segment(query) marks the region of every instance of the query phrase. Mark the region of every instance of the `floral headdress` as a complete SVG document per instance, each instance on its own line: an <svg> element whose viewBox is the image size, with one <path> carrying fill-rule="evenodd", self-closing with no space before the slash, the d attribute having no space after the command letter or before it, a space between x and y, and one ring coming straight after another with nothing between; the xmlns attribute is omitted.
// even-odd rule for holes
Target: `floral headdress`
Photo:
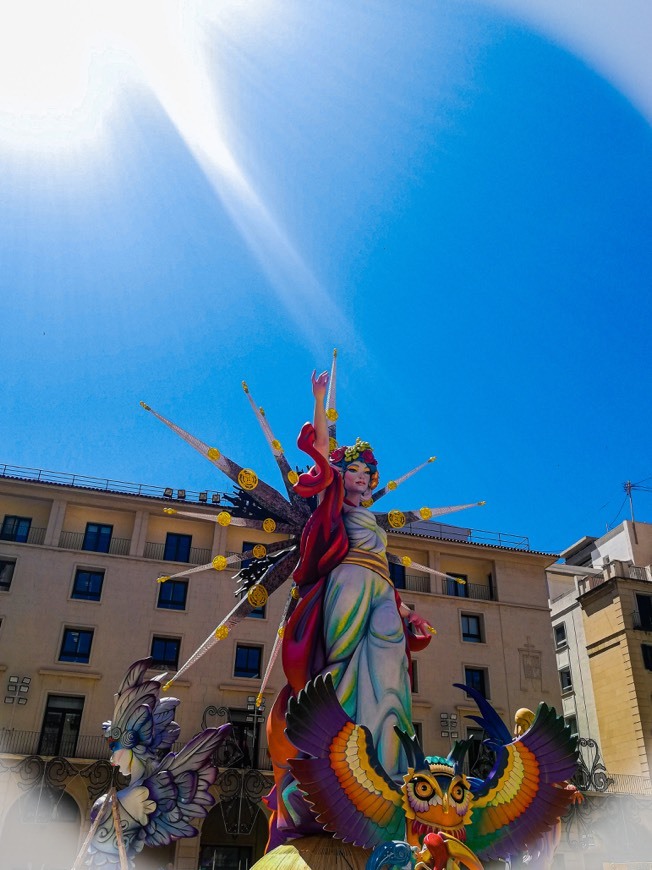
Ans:
<svg viewBox="0 0 652 870"><path fill-rule="evenodd" d="M349 446L341 446L332 451L329 456L329 463L344 472L349 465L357 461L360 461L369 467L371 473L370 488L373 489L378 485L379 477L377 468L378 464L373 452L373 450L369 442L356 438L355 444Z"/></svg>

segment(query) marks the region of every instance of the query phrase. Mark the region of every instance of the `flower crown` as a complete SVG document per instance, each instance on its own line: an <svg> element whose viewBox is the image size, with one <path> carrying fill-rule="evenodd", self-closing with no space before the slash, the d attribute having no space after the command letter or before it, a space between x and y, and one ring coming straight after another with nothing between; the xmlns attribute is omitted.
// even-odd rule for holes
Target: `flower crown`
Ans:
<svg viewBox="0 0 652 870"><path fill-rule="evenodd" d="M354 444L350 446L340 446L330 453L329 460L331 464L335 465L343 470L350 464L359 460L363 462L369 467L371 471L376 471L378 464L373 452L371 445L367 442L357 438Z"/></svg>

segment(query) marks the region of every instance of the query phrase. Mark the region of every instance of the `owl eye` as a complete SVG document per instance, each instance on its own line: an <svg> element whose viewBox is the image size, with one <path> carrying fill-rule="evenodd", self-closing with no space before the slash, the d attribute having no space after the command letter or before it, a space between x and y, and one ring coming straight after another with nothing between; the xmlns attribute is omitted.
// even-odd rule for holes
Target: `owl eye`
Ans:
<svg viewBox="0 0 652 870"><path fill-rule="evenodd" d="M423 800L428 800L432 795L434 791L431 785L427 781L423 780L418 780L415 782L414 789L415 795L419 798Z"/></svg>
<svg viewBox="0 0 652 870"><path fill-rule="evenodd" d="M460 784L456 784L453 788L450 793L451 798L456 802L459 803L463 801L465 793L465 788Z"/></svg>

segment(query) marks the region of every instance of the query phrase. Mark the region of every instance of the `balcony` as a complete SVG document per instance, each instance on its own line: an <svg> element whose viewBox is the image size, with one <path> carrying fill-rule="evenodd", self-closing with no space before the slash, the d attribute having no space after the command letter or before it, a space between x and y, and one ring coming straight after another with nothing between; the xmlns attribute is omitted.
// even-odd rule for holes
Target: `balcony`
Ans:
<svg viewBox="0 0 652 870"><path fill-rule="evenodd" d="M58 739L54 739L38 732L13 730L0 731L0 753L19 755L63 756L69 758L92 759L108 759L110 754L107 741L103 736L93 735L75 735Z"/></svg>
<svg viewBox="0 0 652 870"><path fill-rule="evenodd" d="M16 536L11 534L0 534L0 540L3 541L15 543L25 543L33 545L42 545L45 537L46 528L40 528L30 527L26 539L17 540Z"/></svg>
<svg viewBox="0 0 652 870"><path fill-rule="evenodd" d="M200 548L190 547L187 560L176 559L174 560L165 559L165 543L147 542L145 543L144 557L150 559L158 561L187 561L188 564L201 565L206 564L211 561L211 548Z"/></svg>
<svg viewBox="0 0 652 870"><path fill-rule="evenodd" d="M86 535L82 532L70 532L62 531L60 535L59 544L59 548L73 550L106 553L123 556L129 555L131 539L116 538L112 537L109 543L108 550L89 546L84 546Z"/></svg>
<svg viewBox="0 0 652 870"><path fill-rule="evenodd" d="M475 584L467 582L462 585L454 580L441 578L442 590L441 594L454 597L477 600L495 600L495 596L492 589L489 585Z"/></svg>

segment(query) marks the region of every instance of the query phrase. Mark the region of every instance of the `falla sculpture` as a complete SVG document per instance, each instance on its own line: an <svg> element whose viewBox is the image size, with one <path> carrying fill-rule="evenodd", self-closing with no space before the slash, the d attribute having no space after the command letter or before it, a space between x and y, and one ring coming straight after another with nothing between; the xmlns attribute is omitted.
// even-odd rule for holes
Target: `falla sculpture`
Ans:
<svg viewBox="0 0 652 870"><path fill-rule="evenodd" d="M226 725L199 733L177 752L171 750L181 730L173 718L179 699L160 696L162 676L154 678L146 677L153 660L149 657L131 665L116 695L113 717L101 726L111 752L111 761L130 782L120 791L112 790L98 799L91 811L91 828L74 867L133 868L135 859L145 846L162 846L181 838L195 836L198 832L192 821L204 818L215 802L209 790L218 773L211 760L214 752L230 734L232 726Z"/></svg>
<svg viewBox="0 0 652 870"><path fill-rule="evenodd" d="M529 730L515 741L486 701L467 688L480 707L481 721L497 751L496 769L482 782L462 774L462 746L446 759L425 757L413 734L410 680L410 652L426 648L436 631L427 621L404 605L390 578L390 561L457 582L456 578L386 551L388 531L485 503L377 512L374 504L435 458L379 487L378 463L370 443L359 438L347 444L338 443L335 395L337 352L330 373L313 374L314 420L302 427L297 444L312 462L305 474L292 469L261 408L257 407L246 383L243 388L283 477L285 496L259 478L252 468L243 467L142 403L145 408L222 471L247 494L248 511L219 510L213 521L284 535L283 539L238 555L216 555L210 563L172 576L236 567L244 559L252 562L237 573L236 604L164 687L164 691L212 647L229 636L240 621L292 576L292 583L258 697L260 705L271 668L280 653L287 683L275 700L266 725L275 784L266 801L271 812L267 853L255 866L256 870L355 867L421 866L441 870L482 870L481 857L517 853L553 827L565 805L560 783L571 775L575 762L574 742L553 710L541 705ZM165 512L205 520L206 513L166 507ZM403 864L390 861L392 848Z"/></svg>

